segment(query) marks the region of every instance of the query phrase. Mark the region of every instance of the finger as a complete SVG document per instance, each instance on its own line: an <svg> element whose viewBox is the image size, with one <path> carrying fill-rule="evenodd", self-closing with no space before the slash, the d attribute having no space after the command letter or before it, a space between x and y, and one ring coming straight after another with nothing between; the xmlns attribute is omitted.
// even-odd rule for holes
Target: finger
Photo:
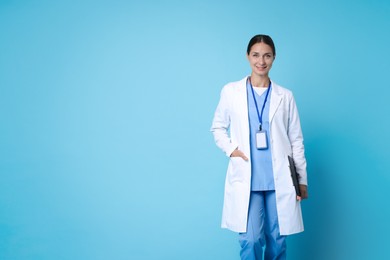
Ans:
<svg viewBox="0 0 390 260"><path fill-rule="evenodd" d="M248 159L242 151L241 152L240 150L239 155L243 160L248 161Z"/></svg>
<svg viewBox="0 0 390 260"><path fill-rule="evenodd" d="M297 201L301 201L302 200L301 196L296 196Z"/></svg>

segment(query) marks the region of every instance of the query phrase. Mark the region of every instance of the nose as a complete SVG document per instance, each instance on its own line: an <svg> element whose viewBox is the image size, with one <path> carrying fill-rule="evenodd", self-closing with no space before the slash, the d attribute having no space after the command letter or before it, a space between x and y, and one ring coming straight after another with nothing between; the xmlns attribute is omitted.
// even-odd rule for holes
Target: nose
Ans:
<svg viewBox="0 0 390 260"><path fill-rule="evenodd" d="M260 57L259 60L260 65L261 64L265 64L265 60L264 57Z"/></svg>

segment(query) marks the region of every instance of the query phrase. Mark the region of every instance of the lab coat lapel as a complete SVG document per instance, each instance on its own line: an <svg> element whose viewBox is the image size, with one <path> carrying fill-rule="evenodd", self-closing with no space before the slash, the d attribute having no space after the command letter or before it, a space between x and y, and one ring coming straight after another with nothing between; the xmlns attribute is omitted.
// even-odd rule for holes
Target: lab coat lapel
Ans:
<svg viewBox="0 0 390 260"><path fill-rule="evenodd" d="M250 132L249 127L249 122L247 94L247 85L246 87L248 77L245 77L245 78L238 82L239 85L237 89L237 95L236 99L239 105L239 109L237 110L241 111L241 116L242 122L239 127L240 127L239 131L241 132L243 137L242 143L243 147L242 148L246 154L250 153L249 132Z"/></svg>
<svg viewBox="0 0 390 260"><path fill-rule="evenodd" d="M272 82L272 87L270 104L269 121L271 122L276 112L280 105L283 98L281 94L277 85Z"/></svg>

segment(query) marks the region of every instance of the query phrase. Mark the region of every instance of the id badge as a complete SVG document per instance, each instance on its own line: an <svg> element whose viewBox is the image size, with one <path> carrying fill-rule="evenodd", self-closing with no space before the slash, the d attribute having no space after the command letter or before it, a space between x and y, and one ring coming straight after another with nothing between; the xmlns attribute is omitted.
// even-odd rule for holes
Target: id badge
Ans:
<svg viewBox="0 0 390 260"><path fill-rule="evenodd" d="M267 141L267 135L266 131L259 131L257 132L256 133L256 145L257 149L266 149L268 148Z"/></svg>

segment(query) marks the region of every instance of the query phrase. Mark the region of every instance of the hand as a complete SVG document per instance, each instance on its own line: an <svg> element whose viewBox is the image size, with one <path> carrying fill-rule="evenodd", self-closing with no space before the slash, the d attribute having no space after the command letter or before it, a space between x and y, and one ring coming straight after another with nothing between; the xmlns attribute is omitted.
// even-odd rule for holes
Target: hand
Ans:
<svg viewBox="0 0 390 260"><path fill-rule="evenodd" d="M230 156L231 157L241 157L243 160L248 161L248 159L243 152L237 149L235 149Z"/></svg>
<svg viewBox="0 0 390 260"><path fill-rule="evenodd" d="M308 194L307 187L306 185L299 185L299 189L300 189L301 196L297 196L297 200L300 201L304 199L307 199L308 198Z"/></svg>

